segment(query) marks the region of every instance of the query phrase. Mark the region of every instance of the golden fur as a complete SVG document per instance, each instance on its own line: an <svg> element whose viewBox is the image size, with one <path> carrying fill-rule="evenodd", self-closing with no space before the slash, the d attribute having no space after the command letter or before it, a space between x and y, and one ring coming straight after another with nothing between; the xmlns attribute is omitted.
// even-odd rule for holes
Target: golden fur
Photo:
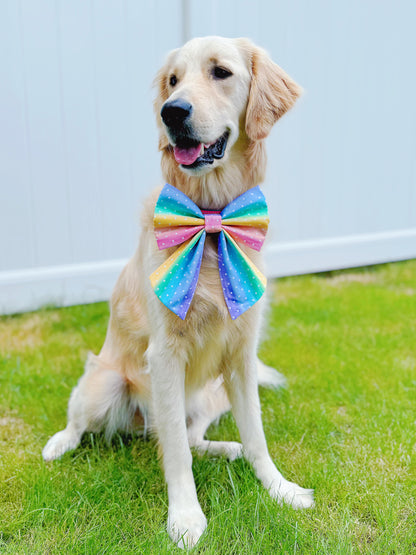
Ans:
<svg viewBox="0 0 416 555"><path fill-rule="evenodd" d="M245 455L252 463L257 475L272 496L298 507L308 507L313 503L311 492L284 480L273 464L268 454L261 425L257 382L278 386L281 377L256 359L256 350L263 300L234 321L230 319L224 300L219 277L215 242L211 235L207 237L197 289L186 319L182 321L161 304L150 287L149 276L173 251L158 251L153 229L153 210L159 191L154 191L144 206L140 241L136 252L119 277L111 299L111 316L104 345L98 356L90 355L84 375L71 395L67 428L50 439L43 452L45 460L51 460L76 447L84 430L106 429L109 436L118 429L131 430L150 426L158 436L168 489L169 501L168 532L181 547L194 545L206 526L206 521L198 503L190 467L189 446L231 458L242 455L242 446L234 442L208 442L203 436L210 422L232 406L240 431ZM300 93L298 85L260 49L246 39L227 39L209 37L191 41L182 48L172 52L155 79L157 94L154 106L160 135L161 165L165 181L181 190L199 206L208 209L221 209L233 199L263 181L266 161L264 140L275 122L293 105ZM184 98L193 105L192 123L205 144L214 141L228 128L230 135L225 156L206 169L196 171L179 166L174 157L172 139L160 116L163 103L173 98ZM215 63L232 69L232 77L220 82L213 79L210 72ZM255 264L262 268L261 254L245 249ZM173 73L179 82L174 88L168 80Z"/></svg>

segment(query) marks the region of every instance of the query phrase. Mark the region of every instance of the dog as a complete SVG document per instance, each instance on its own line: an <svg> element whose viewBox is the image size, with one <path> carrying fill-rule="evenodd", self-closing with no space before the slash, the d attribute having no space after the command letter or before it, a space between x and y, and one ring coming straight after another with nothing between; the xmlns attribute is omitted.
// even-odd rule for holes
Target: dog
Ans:
<svg viewBox="0 0 416 555"><path fill-rule="evenodd" d="M161 192L159 188L145 203L141 222L142 230L137 250L120 275L111 298L111 314L105 341L99 356L89 354L84 374L70 396L67 427L53 436L42 450L45 461L50 461L77 447L84 431L105 431L108 438L116 431L153 430L157 437L169 498L167 529L171 539L184 549L194 546L208 524L198 501L192 470L191 448L214 455L224 455L231 460L244 455L271 496L296 508L310 508L313 504L313 492L286 480L276 468L269 455L262 426L258 385L279 386L283 378L277 371L262 364L256 354L265 301L264 296L236 318L231 317L225 300L218 268L219 250L216 233L206 234L198 281L185 318L179 317L158 298L149 279L177 250L176 246L160 250L155 237L154 214ZM205 37L193 39L170 54L154 80L158 92L154 104L159 134L162 174L169 185L199 207L216 214L235 199L255 189L264 179L266 160L264 140L277 120L292 107L301 92L300 87L259 48L247 39ZM207 441L203 436L211 423L231 407L242 442ZM241 249L261 272L263 265L260 253L242 244Z"/></svg>

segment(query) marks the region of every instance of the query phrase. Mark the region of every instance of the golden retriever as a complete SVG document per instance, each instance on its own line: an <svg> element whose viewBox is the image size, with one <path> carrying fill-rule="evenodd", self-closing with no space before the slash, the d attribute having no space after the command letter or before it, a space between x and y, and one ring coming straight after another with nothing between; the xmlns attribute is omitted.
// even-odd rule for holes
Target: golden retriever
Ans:
<svg viewBox="0 0 416 555"><path fill-rule="evenodd" d="M119 277L111 299L111 315L104 346L98 356L90 355L83 375L70 396L67 427L53 436L43 450L43 458L48 462L77 447L84 432L105 430L108 437L117 430L153 430L157 436L168 490L169 504L167 528L170 536L181 547L193 547L208 524L198 501L192 471L191 448L232 459L244 455L271 496L296 508L313 506L313 492L284 479L269 456L261 420L258 384L277 386L282 378L275 370L264 366L256 356L264 300L260 300L235 320L231 319L226 307L219 277L216 244L213 234L207 236L197 288L186 318L182 320L162 304L151 287L149 277L175 249L158 250L154 233L153 214L159 191L155 191L144 207L141 234L138 249ZM156 78L157 96L154 104L160 136L159 147L162 153L162 170L165 181L183 192L199 206L209 210L220 210L234 199L263 181L266 161L264 140L277 120L294 104L300 93L300 87L259 48L246 39L195 38L170 54ZM204 440L209 424L231 406L243 443ZM262 267L261 255L248 248L243 248L257 267Z"/></svg>

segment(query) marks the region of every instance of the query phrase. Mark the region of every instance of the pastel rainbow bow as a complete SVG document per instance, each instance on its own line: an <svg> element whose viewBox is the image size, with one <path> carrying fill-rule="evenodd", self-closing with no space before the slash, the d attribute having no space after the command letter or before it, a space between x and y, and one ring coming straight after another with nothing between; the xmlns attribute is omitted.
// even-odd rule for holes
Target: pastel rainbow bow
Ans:
<svg viewBox="0 0 416 555"><path fill-rule="evenodd" d="M218 233L218 266L224 296L231 318L235 319L259 300L265 291L266 279L238 245L239 242L259 251L264 241L269 221L265 198L259 187L253 188L236 198L220 212L202 210L186 195L167 183L159 196L155 209L154 216L155 234L159 250L181 245L150 277L151 284L156 294L163 304L181 318L185 318L195 291L199 275L205 240L207 233Z"/></svg>

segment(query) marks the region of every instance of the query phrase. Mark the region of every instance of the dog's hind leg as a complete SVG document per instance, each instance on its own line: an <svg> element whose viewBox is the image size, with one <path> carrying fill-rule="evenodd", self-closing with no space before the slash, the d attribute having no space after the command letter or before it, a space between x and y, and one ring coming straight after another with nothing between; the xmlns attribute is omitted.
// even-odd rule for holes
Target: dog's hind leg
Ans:
<svg viewBox="0 0 416 555"><path fill-rule="evenodd" d="M206 431L211 423L219 419L222 414L230 410L230 404L223 382L223 377L219 376L216 380L208 382L205 387L193 394L187 402L187 429L189 445L200 453L207 453L216 456L226 456L230 461L242 456L242 446L239 442L225 441L211 441L204 439Z"/></svg>
<svg viewBox="0 0 416 555"><path fill-rule="evenodd" d="M210 424L216 421L224 413L229 411L231 407L224 385L222 375L215 380L208 382L203 389L192 395L187 404L187 426L189 445L201 453L207 453L217 456L226 456L230 461L242 456L242 446L239 442L215 441L211 441L204 439L205 434ZM284 376L272 367L267 366L257 358L257 371L258 385L265 387L277 389L286 385L286 380Z"/></svg>
<svg viewBox="0 0 416 555"><path fill-rule="evenodd" d="M107 438L111 436L117 429L124 428L133 420L136 407L131 403L126 382L120 374L106 366L98 357L90 354L87 360L85 372L72 392L69 402L68 411L68 422L65 429L55 434L47 443L42 452L43 457L45 461L50 461L60 457L67 451L75 449L78 445L84 432L89 431L97 432L105 429Z"/></svg>

